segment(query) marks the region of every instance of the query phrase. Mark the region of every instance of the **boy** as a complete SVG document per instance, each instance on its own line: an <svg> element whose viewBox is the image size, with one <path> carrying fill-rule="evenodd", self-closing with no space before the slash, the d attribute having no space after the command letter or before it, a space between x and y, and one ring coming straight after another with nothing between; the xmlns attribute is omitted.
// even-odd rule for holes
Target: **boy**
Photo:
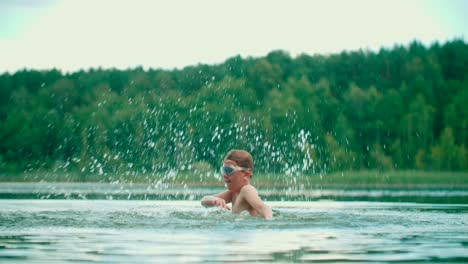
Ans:
<svg viewBox="0 0 468 264"><path fill-rule="evenodd" d="M253 160L251 155L247 151L241 150L231 150L224 159L221 171L224 176L224 181L229 189L224 192L210 196L204 196L201 201L202 206L216 206L230 210L230 208L226 205L232 201L232 213L240 213L246 210L253 216L259 215L268 220L272 219L272 211L260 198L254 186L250 185L250 179L252 175L253 167Z"/></svg>

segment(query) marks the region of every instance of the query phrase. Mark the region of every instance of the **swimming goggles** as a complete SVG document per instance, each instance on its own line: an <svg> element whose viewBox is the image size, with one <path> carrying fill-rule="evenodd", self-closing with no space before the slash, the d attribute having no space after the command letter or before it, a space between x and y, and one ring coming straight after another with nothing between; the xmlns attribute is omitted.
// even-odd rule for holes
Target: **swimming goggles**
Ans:
<svg viewBox="0 0 468 264"><path fill-rule="evenodd" d="M227 165L229 166L224 165L220 168L221 174L226 175L230 175L235 172L238 171L250 171L251 169L246 167L242 167L234 165Z"/></svg>

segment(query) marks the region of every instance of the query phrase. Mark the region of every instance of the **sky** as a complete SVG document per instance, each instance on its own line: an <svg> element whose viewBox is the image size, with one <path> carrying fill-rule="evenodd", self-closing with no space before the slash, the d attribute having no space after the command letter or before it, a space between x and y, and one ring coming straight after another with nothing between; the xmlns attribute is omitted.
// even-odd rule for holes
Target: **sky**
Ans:
<svg viewBox="0 0 468 264"><path fill-rule="evenodd" d="M468 0L268 0L55 0L0 0L0 72L14 72L23 68L43 70L55 68L65 73L99 67L125 69L138 67L171 69L200 64L218 64L235 55L258 57L264 56L274 50L284 50L294 57L300 54L329 54L362 49L376 51L383 47L390 48L396 45L407 45L415 39L428 46L436 42L443 43L455 39L468 39L468 22L465 15L468 11Z"/></svg>

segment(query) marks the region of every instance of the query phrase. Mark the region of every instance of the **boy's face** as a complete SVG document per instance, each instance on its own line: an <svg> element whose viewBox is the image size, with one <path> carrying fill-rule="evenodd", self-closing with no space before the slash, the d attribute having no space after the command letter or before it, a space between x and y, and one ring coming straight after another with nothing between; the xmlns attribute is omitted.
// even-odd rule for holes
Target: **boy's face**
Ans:
<svg viewBox="0 0 468 264"><path fill-rule="evenodd" d="M224 182L226 183L227 187L230 191L237 192L239 192L244 185L248 184L249 180L249 171L243 171L240 170L236 171L232 172L234 173L228 174L224 173ZM224 160L223 165L224 166L229 166L231 165L238 166L235 161L229 160Z"/></svg>

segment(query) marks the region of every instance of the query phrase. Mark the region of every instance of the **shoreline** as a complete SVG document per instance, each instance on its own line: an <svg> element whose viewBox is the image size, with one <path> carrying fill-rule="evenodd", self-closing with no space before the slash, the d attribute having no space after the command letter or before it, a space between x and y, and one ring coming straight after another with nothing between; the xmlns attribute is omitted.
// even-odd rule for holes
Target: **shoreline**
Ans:
<svg viewBox="0 0 468 264"><path fill-rule="evenodd" d="M260 189L268 188L297 190L312 189L462 189L468 189L468 172L437 172L415 171L391 171L387 172L371 171L351 171L345 172L326 174L297 175L263 174L254 175L250 183ZM43 172L33 172L18 174L0 174L0 184L5 183L71 183L141 185L182 187L187 188L192 187L196 188L205 187L224 187L222 177L214 173L208 173L195 175L182 172L175 174L147 174L125 175L121 174L107 175L80 175L75 173Z"/></svg>

